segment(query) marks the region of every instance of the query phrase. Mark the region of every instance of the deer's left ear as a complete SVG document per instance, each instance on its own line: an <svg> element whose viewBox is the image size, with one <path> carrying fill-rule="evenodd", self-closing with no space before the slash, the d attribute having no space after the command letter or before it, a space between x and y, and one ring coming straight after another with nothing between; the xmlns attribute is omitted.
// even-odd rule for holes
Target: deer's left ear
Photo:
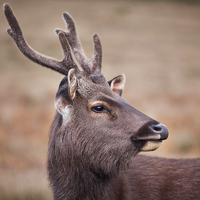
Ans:
<svg viewBox="0 0 200 200"><path fill-rule="evenodd" d="M109 86L110 84L111 89L114 93L119 95L120 96L121 96L125 85L125 75L123 74L121 75L120 75L116 77L109 81L108 82Z"/></svg>

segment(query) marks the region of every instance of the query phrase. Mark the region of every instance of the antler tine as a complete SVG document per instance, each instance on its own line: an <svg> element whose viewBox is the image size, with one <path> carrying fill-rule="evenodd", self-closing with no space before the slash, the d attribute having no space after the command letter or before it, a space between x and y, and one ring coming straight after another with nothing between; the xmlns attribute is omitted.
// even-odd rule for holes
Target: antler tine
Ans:
<svg viewBox="0 0 200 200"><path fill-rule="evenodd" d="M72 68L72 66L69 67L69 64L72 63L75 68L74 62L73 64L69 51L70 52L69 46L64 47L64 46L69 44L67 42L63 40L63 37L61 33L60 39L63 50L64 56L65 56L63 61L60 61L51 57L43 55L36 51L31 48L26 41L23 35L22 31L16 18L13 13L9 4L4 4L4 12L8 22L10 26L11 27L7 29L7 33L12 37L16 45L23 54L31 60L41 65L56 71L64 75L68 75L69 68ZM70 58L70 63L69 61L67 67L66 65L67 63L66 58ZM68 50L68 54L66 53Z"/></svg>
<svg viewBox="0 0 200 200"><path fill-rule="evenodd" d="M85 55L84 51L82 47L76 31L76 27L74 22L71 16L66 12L63 13L63 18L66 24L68 31L65 31L60 29L56 29L55 31L57 34L61 31L64 32L71 47L75 57L78 62L84 71L90 72L90 69L87 63L88 63L88 60L86 56Z"/></svg>
<svg viewBox="0 0 200 200"><path fill-rule="evenodd" d="M102 56L102 47L99 36L96 34L93 35L94 47L94 51L93 56L91 60L92 60L92 71L96 71L98 74L101 70Z"/></svg>
<svg viewBox="0 0 200 200"><path fill-rule="evenodd" d="M100 40L97 34L95 34L93 38L94 40L94 53L92 59L88 59L85 55L84 51L82 47L77 33L75 24L72 18L69 13L65 12L63 14L63 18L65 22L67 27L67 31L66 31L59 29L55 29L56 33L59 33L59 31L63 31L64 32L71 47L76 59L84 71L86 71L89 73L93 73L100 72L101 68L102 54L102 50ZM100 70L95 70L98 69Z"/></svg>
<svg viewBox="0 0 200 200"><path fill-rule="evenodd" d="M68 70L72 68L75 68L78 73L79 70L77 66L72 57L71 50L66 37L64 33L61 30L58 34L59 39L62 47L64 58L62 62L67 68Z"/></svg>

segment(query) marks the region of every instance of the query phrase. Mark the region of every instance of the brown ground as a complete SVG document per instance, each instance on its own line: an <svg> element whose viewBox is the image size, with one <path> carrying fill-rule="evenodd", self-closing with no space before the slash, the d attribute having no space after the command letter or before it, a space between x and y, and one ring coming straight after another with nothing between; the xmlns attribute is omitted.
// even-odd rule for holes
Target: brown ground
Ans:
<svg viewBox="0 0 200 200"><path fill-rule="evenodd" d="M55 27L66 28L60 14L64 11L68 11L73 17L76 22L83 46L89 58L92 54L92 36L95 32L100 35L103 46L103 72L108 80L119 74L124 73L127 79L126 86L123 96L131 105L168 126L170 133L169 139L156 151L150 154L171 157L200 157L200 5L170 3L118 1L86 1L75 2L59 1L21 1L7 0L12 7L20 23L26 38L33 48L44 54L61 59L62 55L57 36L53 32ZM10 37L5 32L8 25L2 12L0 12L1 27L0 32L0 43L1 47L0 56L0 162L0 199L52 199L48 186L45 168L49 128L55 112L54 103L54 98L57 88L62 76L39 66L31 62L19 53Z"/></svg>

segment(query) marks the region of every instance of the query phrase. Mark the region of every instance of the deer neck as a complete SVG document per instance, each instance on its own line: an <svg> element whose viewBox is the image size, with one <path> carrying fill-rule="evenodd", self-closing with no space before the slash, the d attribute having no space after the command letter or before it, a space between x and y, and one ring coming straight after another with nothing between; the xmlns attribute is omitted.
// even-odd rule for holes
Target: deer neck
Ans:
<svg viewBox="0 0 200 200"><path fill-rule="evenodd" d="M84 165L77 160L75 161L78 163L71 165L70 163L60 162L59 164L55 157L51 162L57 162L56 166L48 166L49 176L50 181L53 191L55 200L59 199L60 200L69 199L80 200L113 200L122 199L117 196L116 192L122 183L117 177L108 177L104 175L100 176L90 169L88 166Z"/></svg>
<svg viewBox="0 0 200 200"><path fill-rule="evenodd" d="M63 180L62 187L58 188L54 188L54 194L56 198L55 199L67 199L81 200L79 199L86 200L113 200L118 199L115 195L115 185L114 187L115 182L114 179L100 179L94 176L90 171L86 172L84 168L84 171L79 168L77 168L70 172L69 171L62 175L65 180ZM63 195L63 198L59 198L62 197Z"/></svg>
<svg viewBox="0 0 200 200"><path fill-rule="evenodd" d="M121 187L122 181L119 181L119 178L115 177L111 177L102 173L99 171L98 173L93 170L88 162L86 162L87 158L83 158L83 156L73 154L73 144L69 142L67 147L63 144L66 144L66 137L71 137L76 134L72 127L68 127L67 132L58 131L58 127L60 126L62 119L58 119L53 121L52 127L54 127L51 133L49 144L48 161L48 170L50 182L54 193L54 199L72 199L105 200L103 199L109 200L122 199L116 193L117 189ZM63 143L61 142L63 139Z"/></svg>

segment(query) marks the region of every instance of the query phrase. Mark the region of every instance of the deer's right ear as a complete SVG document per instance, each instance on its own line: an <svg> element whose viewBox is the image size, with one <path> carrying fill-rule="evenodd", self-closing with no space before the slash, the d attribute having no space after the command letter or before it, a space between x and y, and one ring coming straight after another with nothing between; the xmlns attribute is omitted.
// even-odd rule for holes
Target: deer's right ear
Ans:
<svg viewBox="0 0 200 200"><path fill-rule="evenodd" d="M69 111L69 107L72 106L73 102L73 100L75 97L76 92L77 82L76 76L75 69L70 69L68 73L68 77L66 77L61 81L58 92L57 91L55 102L55 106L58 112L63 115L67 114Z"/></svg>
<svg viewBox="0 0 200 200"><path fill-rule="evenodd" d="M123 74L121 75L120 75L116 77L109 81L108 82L109 86L110 84L111 89L114 93L119 95L120 96L121 96L125 85L125 75Z"/></svg>
<svg viewBox="0 0 200 200"><path fill-rule="evenodd" d="M73 68L69 70L68 75L68 89L71 100L73 100L75 96L76 92L77 83L76 74L76 70Z"/></svg>

